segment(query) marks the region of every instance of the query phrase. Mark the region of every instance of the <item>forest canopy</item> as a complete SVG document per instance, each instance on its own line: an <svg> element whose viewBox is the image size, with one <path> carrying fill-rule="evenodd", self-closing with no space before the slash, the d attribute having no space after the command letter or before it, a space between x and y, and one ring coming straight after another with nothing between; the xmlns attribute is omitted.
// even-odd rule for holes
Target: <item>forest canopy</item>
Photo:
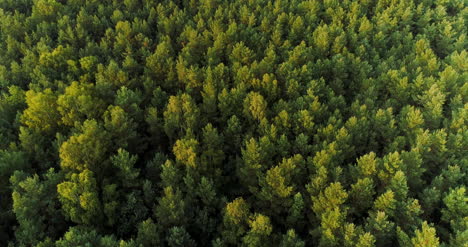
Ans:
<svg viewBox="0 0 468 247"><path fill-rule="evenodd" d="M192 246L370 247L381 246L459 247L468 245L468 79L467 2L463 0L184 0L0 0L0 246L66 247L71 246L107 247Z"/></svg>

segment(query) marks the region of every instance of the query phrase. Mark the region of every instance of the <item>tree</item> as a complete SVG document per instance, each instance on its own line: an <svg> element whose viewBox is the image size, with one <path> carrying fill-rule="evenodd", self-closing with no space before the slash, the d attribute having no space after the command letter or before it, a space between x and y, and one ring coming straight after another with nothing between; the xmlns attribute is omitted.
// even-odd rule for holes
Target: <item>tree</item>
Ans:
<svg viewBox="0 0 468 247"><path fill-rule="evenodd" d="M91 229L87 227L81 227L72 227L68 229L68 230L60 240L56 241L56 246L60 247L71 246L86 246L84 247L99 246L106 247L117 246L118 241L114 237L110 236L103 236L99 235L96 231Z"/></svg>
<svg viewBox="0 0 468 247"><path fill-rule="evenodd" d="M439 246L439 239L436 235L436 232L434 228L430 227L427 223L428 222L423 222L421 230L416 230L415 234L417 234L411 240L412 245L416 247L420 247L424 246L435 247Z"/></svg>
<svg viewBox="0 0 468 247"><path fill-rule="evenodd" d="M324 192L320 193L318 197L312 197L312 201L313 203L312 208L315 213L320 217L324 213L329 210L333 210L337 207L340 207L346 200L348 196L346 192L343 188L340 182L336 183L332 183L324 190Z"/></svg>
<svg viewBox="0 0 468 247"><path fill-rule="evenodd" d="M11 226L15 224L15 221L19 221L15 217L12 207L13 201L12 196L12 189L8 182L10 177L16 173L20 172L20 174L25 175L21 177L27 176L22 172L30 171L31 165L28 161L26 155L22 152L10 150L0 150L0 198L3 198L0 201L0 215L2 220L0 223L0 243L8 241L10 234L13 241L14 232Z"/></svg>
<svg viewBox="0 0 468 247"><path fill-rule="evenodd" d="M366 234L360 235L358 242L356 246L359 247L370 247L375 246L375 239L372 234L368 233L364 233Z"/></svg>
<svg viewBox="0 0 468 247"><path fill-rule="evenodd" d="M173 247L191 246L195 246L194 242L184 228L185 227L178 227L176 226L169 229L169 234L166 240L168 244L168 246Z"/></svg>
<svg viewBox="0 0 468 247"><path fill-rule="evenodd" d="M227 204L225 208L223 219L223 230L222 232L223 240L231 244L239 243L241 237L245 234L247 230L249 217L250 215L249 206L246 201L242 198L236 198L235 200Z"/></svg>
<svg viewBox="0 0 468 247"><path fill-rule="evenodd" d="M101 115L104 109L104 103L102 100L95 96L95 89L93 84L89 83L80 83L75 81L65 89L65 93L59 96L57 100L57 108L61 115L61 120L64 125L75 126L75 124L79 124L87 120L94 119L98 119Z"/></svg>
<svg viewBox="0 0 468 247"><path fill-rule="evenodd" d="M146 73L165 89L171 89L174 87L174 83L176 79L175 68L175 62L173 56L174 53L171 42L170 37L164 36L162 40L156 47L155 53L151 55L146 58Z"/></svg>
<svg viewBox="0 0 468 247"><path fill-rule="evenodd" d="M305 163L301 155L297 155L288 159L285 158L279 165L272 168L267 171L264 177L261 177L259 182L262 188L259 195L260 199L266 201L271 204L271 209L275 214L279 214L285 208L292 204L296 181L299 182L298 176L303 170ZM300 198L295 198L294 198L299 205L295 205L300 207ZM299 207L295 210L301 210Z"/></svg>
<svg viewBox="0 0 468 247"><path fill-rule="evenodd" d="M158 245L160 242L160 238L159 234L161 230L159 229L158 225L155 224L151 218L148 219L140 223L138 227L138 233L136 241L145 247L148 247Z"/></svg>
<svg viewBox="0 0 468 247"><path fill-rule="evenodd" d="M372 212L367 220L365 227L367 232L372 232L375 239L375 246L384 246L388 245L392 243L395 232L395 223L389 220L389 216L385 212L381 211Z"/></svg>
<svg viewBox="0 0 468 247"><path fill-rule="evenodd" d="M317 197L311 197L313 204L312 209L321 222L320 228L321 236L320 241L320 245L325 246L336 246L339 242L339 235L341 231L341 227L344 225L344 221L346 216L346 208L342 206L348 196L346 192L343 189L340 183L332 183Z"/></svg>
<svg viewBox="0 0 468 247"><path fill-rule="evenodd" d="M238 107L244 102L246 93L244 88L239 86L238 88L232 88L229 90L225 88L221 90L221 91L218 95L218 108L221 114L221 119L225 121L235 115L235 116L239 117L243 115L244 110L246 109L246 105L244 105L244 108Z"/></svg>
<svg viewBox="0 0 468 247"><path fill-rule="evenodd" d="M261 149L261 147L257 141L253 138L246 142L246 147L242 150L243 160L243 165L239 168L238 173L239 171L239 177L244 186L245 186L251 190L255 190L255 186L257 186L258 182L258 178L264 168L262 170L262 164L266 158L265 151Z"/></svg>
<svg viewBox="0 0 468 247"><path fill-rule="evenodd" d="M135 121L141 122L142 116L142 111L140 108L140 103L141 105L143 99L140 91L136 90L132 90L124 86L122 86L117 92L114 102L115 105L121 107L131 118L137 120Z"/></svg>
<svg viewBox="0 0 468 247"><path fill-rule="evenodd" d="M453 231L454 232L461 235L462 232L466 231L467 227L466 223L468 215L468 207L466 203L468 199L466 195L466 188L462 186L457 188L451 189L447 196L443 200L446 207L442 209L442 220L450 224Z"/></svg>
<svg viewBox="0 0 468 247"><path fill-rule="evenodd" d="M373 197L375 194L374 184L371 178L360 178L357 182L351 185L350 197L350 201L353 206L355 213L360 214L367 211L372 205L373 201Z"/></svg>
<svg viewBox="0 0 468 247"><path fill-rule="evenodd" d="M136 131L137 125L127 112L124 111L121 107L117 106L109 106L107 111L104 114L104 127L108 133L111 140L114 140L113 146L123 148L134 149L137 142L138 136Z"/></svg>
<svg viewBox="0 0 468 247"><path fill-rule="evenodd" d="M67 218L76 223L88 225L98 224L102 218L102 206L99 197L99 192L96 180L93 172L87 169L85 169L79 173L74 173L70 175L70 180L61 183L57 185L58 196L65 214Z"/></svg>
<svg viewBox="0 0 468 247"><path fill-rule="evenodd" d="M26 92L26 101L28 108L24 112L22 118L22 122L27 126L38 131L49 134L53 132L61 124L59 112L57 110L57 98L51 89L47 89L42 92L37 93L31 90Z"/></svg>
<svg viewBox="0 0 468 247"><path fill-rule="evenodd" d="M101 165L105 158L104 154L109 151L109 138L106 131L104 131L102 125L95 120L87 120L79 127L81 133L77 133L73 135L65 142L60 147L61 168L68 171L82 171L88 169L97 172L101 176L100 172L104 169Z"/></svg>
<svg viewBox="0 0 468 247"><path fill-rule="evenodd" d="M163 114L164 114L164 129L166 134L172 139L176 139L186 133L190 130L197 130L198 126L199 110L197 106L190 95L186 94L183 94L179 96L171 96L167 105L167 107Z"/></svg>
<svg viewBox="0 0 468 247"><path fill-rule="evenodd" d="M243 65L249 64L253 56L252 51L242 42L238 42L240 43L235 44L232 50L232 52L230 56L231 63L239 63Z"/></svg>
<svg viewBox="0 0 468 247"><path fill-rule="evenodd" d="M318 49L317 53L327 55L328 53L329 46L330 42L330 38L329 31L328 32L329 27L325 24L320 26L314 31L313 36L313 41L317 48Z"/></svg>
<svg viewBox="0 0 468 247"><path fill-rule="evenodd" d="M423 104L425 109L423 113L425 119L429 128L433 129L437 129L440 125L443 116L442 112L443 110L443 106L445 102L445 94L441 90L437 84L433 84L423 95L420 99L421 103Z"/></svg>
<svg viewBox="0 0 468 247"><path fill-rule="evenodd" d="M172 187L165 187L164 190L164 194L159 200L158 205L154 209L154 214L160 223L161 224L166 227L175 226L183 226L186 220L185 215L185 207L186 207L181 191Z"/></svg>
<svg viewBox="0 0 468 247"><path fill-rule="evenodd" d="M12 200L13 198L13 210L19 223L19 228L15 232L20 245L34 245L48 237L53 238L59 237L61 233L65 230L65 220L60 215L59 204L57 198L56 186L62 179L62 174L54 172L54 169L50 169L41 180L37 174L27 177L27 174L17 170L10 179L13 187Z"/></svg>
<svg viewBox="0 0 468 247"><path fill-rule="evenodd" d="M180 139L182 140L177 140L173 148L173 152L176 158L176 161L180 162L182 164L192 168L196 168L197 167L199 163L199 159L197 153L198 153L199 145L198 141L194 139Z"/></svg>
<svg viewBox="0 0 468 247"><path fill-rule="evenodd" d="M246 117L248 119L259 121L265 118L266 118L267 114L266 110L267 106L267 104L265 100L262 95L258 93L253 92L249 94L248 94L244 101L244 114Z"/></svg>
<svg viewBox="0 0 468 247"><path fill-rule="evenodd" d="M132 156L126 151L122 149L119 149L116 155L112 156L110 160L111 160L112 164L117 167L118 171L117 170L117 175L124 187L136 187L139 183L137 179L139 175L139 169L134 167L137 160L137 156Z"/></svg>
<svg viewBox="0 0 468 247"><path fill-rule="evenodd" d="M281 247L303 247L305 246L305 242L303 241L298 237L293 229L289 229L286 234L283 235L282 240L280 244Z"/></svg>
<svg viewBox="0 0 468 247"><path fill-rule="evenodd" d="M265 216L261 214L254 214L249 221L250 231L242 238L243 243L247 246L268 246L270 242L268 238L273 230L269 217Z"/></svg>
<svg viewBox="0 0 468 247"><path fill-rule="evenodd" d="M220 176L222 166L222 162L225 160L225 155L222 149L224 145L224 139L222 135L217 132L219 131L210 124L207 124L202 130L202 134L203 136L201 148L202 151L200 157L200 162L204 165L204 174L214 174L213 178L214 177Z"/></svg>

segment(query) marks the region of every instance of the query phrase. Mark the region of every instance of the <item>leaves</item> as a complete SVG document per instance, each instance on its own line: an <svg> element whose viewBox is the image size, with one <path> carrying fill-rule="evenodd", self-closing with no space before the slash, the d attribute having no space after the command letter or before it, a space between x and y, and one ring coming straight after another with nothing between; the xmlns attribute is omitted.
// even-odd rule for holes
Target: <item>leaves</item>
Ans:
<svg viewBox="0 0 468 247"><path fill-rule="evenodd" d="M466 32L466 7L461 0L447 1L334 1L266 1L260 0L238 1L160 1L140 0L104 1L0 0L0 219L0 246L341 246L463 246L467 241L466 208L468 112Z"/></svg>

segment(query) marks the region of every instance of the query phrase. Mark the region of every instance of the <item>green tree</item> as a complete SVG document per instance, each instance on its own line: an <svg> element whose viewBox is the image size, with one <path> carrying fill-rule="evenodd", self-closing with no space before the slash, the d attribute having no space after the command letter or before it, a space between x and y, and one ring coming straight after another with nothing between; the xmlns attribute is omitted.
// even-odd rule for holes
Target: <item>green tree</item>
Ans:
<svg viewBox="0 0 468 247"><path fill-rule="evenodd" d="M184 228L185 227L178 227L176 226L169 229L169 233L167 238L167 242L168 246L173 247L191 246L195 246L195 244L193 240L192 240L190 236Z"/></svg>
<svg viewBox="0 0 468 247"><path fill-rule="evenodd" d="M86 169L79 173L74 173L70 175L70 180L61 183L57 185L58 196L65 214L67 218L76 223L88 225L98 224L102 218L102 206L99 197L99 192L96 180L92 171Z"/></svg>
<svg viewBox="0 0 468 247"><path fill-rule="evenodd" d="M222 164L225 158L224 152L222 148L224 145L224 140L223 136L219 133L217 129L210 124L207 124L202 130L202 134L203 136L201 148L200 162L203 167L203 173L211 176L217 179L217 177L221 176L222 170Z"/></svg>
<svg viewBox="0 0 468 247"><path fill-rule="evenodd" d="M180 190L169 187L165 187L164 190L164 194L159 200L158 205L154 209L154 214L160 223L164 226L175 226L179 225L179 226L183 225L186 221L185 209L186 207L184 199Z"/></svg>
<svg viewBox="0 0 468 247"><path fill-rule="evenodd" d="M159 229L158 225L154 223L152 219L150 218L140 223L138 227L138 233L136 241L145 247L148 247L158 245L160 242L160 238L159 234L161 230L162 229Z"/></svg>
<svg viewBox="0 0 468 247"><path fill-rule="evenodd" d="M284 247L303 247L305 246L305 242L300 239L297 235L293 229L291 229L287 231L287 233L283 235L281 242L279 246Z"/></svg>
<svg viewBox="0 0 468 247"><path fill-rule="evenodd" d="M134 149L137 142L138 137L136 129L137 129L137 125L127 112L124 111L121 107L117 106L109 106L108 110L104 114L104 127L109 135L109 139L114 141L112 146L117 147L132 149Z"/></svg>
<svg viewBox="0 0 468 247"><path fill-rule="evenodd" d="M223 222L223 230L222 232L223 240L230 244L235 244L240 242L242 236L247 232L250 213L249 209L249 205L244 199L240 197L231 202L227 204L224 211Z"/></svg>
<svg viewBox="0 0 468 247"><path fill-rule="evenodd" d="M269 237L273 230L269 217L265 216L261 214L255 214L249 219L249 223L250 229L247 233L242 240L244 245L249 246L267 246L271 245Z"/></svg>
<svg viewBox="0 0 468 247"><path fill-rule="evenodd" d="M34 245L48 237L52 238L56 238L60 236L59 234L65 230L65 220L61 215L56 189L57 184L61 182L62 178L62 174L54 172L54 169L50 169L46 174L45 172L42 181L37 174L27 177L27 175L17 170L10 179L13 189L12 197L13 201L13 210L19 223L19 227L15 233L20 245Z"/></svg>
<svg viewBox="0 0 468 247"><path fill-rule="evenodd" d="M37 93L33 91L27 91L25 96L28 107L24 112L22 118L22 122L27 126L38 131L49 134L55 130L57 130L57 128L61 123L60 119L60 115L57 109L57 98L51 89L47 89L42 92Z"/></svg>
<svg viewBox="0 0 468 247"><path fill-rule="evenodd" d="M187 94L183 94L179 96L171 96L167 105L167 107L163 114L164 114L164 129L169 138L176 139L182 135L190 130L196 130L198 127L199 114L199 110L197 106L191 96Z"/></svg>
<svg viewBox="0 0 468 247"><path fill-rule="evenodd" d="M263 96L260 94L252 92L252 93L248 94L244 101L244 114L247 118L248 119L259 121L267 117L267 104Z"/></svg>
<svg viewBox="0 0 468 247"><path fill-rule="evenodd" d="M118 242L114 237L110 236L102 236L97 233L96 230L93 230L88 227L76 226L78 227L73 227L69 228L67 232L64 234L63 238L59 239L55 244L59 247L71 246L75 247L80 246L90 247L91 246L99 246L106 247L117 246Z"/></svg>
<svg viewBox="0 0 468 247"><path fill-rule="evenodd" d="M416 230L415 235L411 240L412 245L418 247L426 246L435 247L439 246L439 239L436 235L436 230L432 227L427 224L427 222L423 222L421 230Z"/></svg>
<svg viewBox="0 0 468 247"><path fill-rule="evenodd" d="M104 109L104 102L95 95L94 85L90 83L85 83L73 82L65 89L65 93L59 96L57 100L57 108L60 113L61 117L61 121L65 125L74 126L83 122L90 119L98 119L101 115Z"/></svg>
<svg viewBox="0 0 468 247"><path fill-rule="evenodd" d="M81 132L79 132L73 135L65 142L60 147L61 168L68 171L82 171L86 169L99 172L103 170L102 163L105 159L104 155L109 149L109 138L106 131L103 128L96 120L86 120L80 128Z"/></svg>
<svg viewBox="0 0 468 247"><path fill-rule="evenodd" d="M184 165L188 167L196 168L198 166L199 162L199 158L197 154L199 149L199 144L197 140L193 139L180 139L182 140L177 140L173 148L173 152L175 156L177 161Z"/></svg>
<svg viewBox="0 0 468 247"><path fill-rule="evenodd" d="M128 152L122 149L119 149L116 155L112 156L110 159L113 165L117 167L118 171L117 172L118 180L122 183L124 187L136 187L139 183L137 179L139 175L139 169L134 167L137 160L137 156L130 155Z"/></svg>
<svg viewBox="0 0 468 247"><path fill-rule="evenodd" d="M468 208L467 204L468 198L466 195L466 187L459 187L451 190L443 200L446 208L442 208L442 220L450 224L453 231L454 232L460 235L467 230L467 225L466 223L468 219Z"/></svg>

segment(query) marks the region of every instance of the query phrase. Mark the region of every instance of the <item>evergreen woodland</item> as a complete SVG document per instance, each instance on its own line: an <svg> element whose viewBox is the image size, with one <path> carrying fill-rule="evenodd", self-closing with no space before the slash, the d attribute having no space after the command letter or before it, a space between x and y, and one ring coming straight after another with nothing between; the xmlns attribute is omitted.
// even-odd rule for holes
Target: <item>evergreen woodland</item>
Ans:
<svg viewBox="0 0 468 247"><path fill-rule="evenodd" d="M468 5L466 0L54 0L0 0L0 246L70 247L229 246L334 247L409 246L422 247L468 247L468 39L467 35Z"/></svg>

